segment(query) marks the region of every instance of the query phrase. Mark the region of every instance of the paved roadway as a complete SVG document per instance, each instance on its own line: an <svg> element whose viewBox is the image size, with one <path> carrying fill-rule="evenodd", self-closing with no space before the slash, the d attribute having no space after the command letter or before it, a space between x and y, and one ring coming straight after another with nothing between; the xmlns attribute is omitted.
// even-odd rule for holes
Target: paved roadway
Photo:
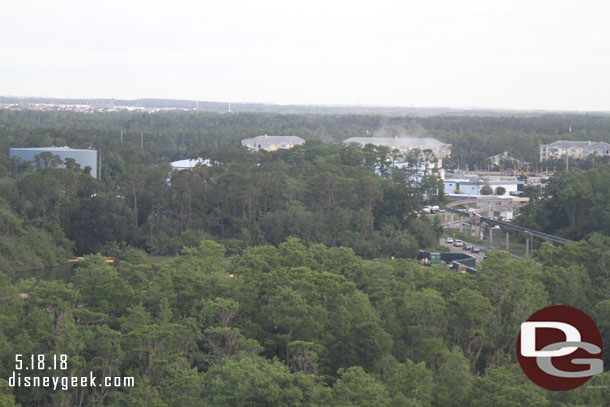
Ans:
<svg viewBox="0 0 610 407"><path fill-rule="evenodd" d="M482 262L486 254L487 249L485 247L479 246L480 250L480 253L473 253L469 251L464 251L462 247L456 247L451 244L445 243L446 236L439 240L440 245L445 248L452 252L466 253L476 258L479 265ZM524 260L524 258L520 256L510 253L510 256L519 260ZM543 265L537 262L535 263L539 266Z"/></svg>
<svg viewBox="0 0 610 407"><path fill-rule="evenodd" d="M464 253L468 254L476 258L478 263L482 262L486 254L482 247L480 252L478 253L472 253L471 251L467 251L463 250L463 247L456 247L451 244L445 243L445 241L446 237L444 237L439 240L440 245L446 248L451 252Z"/></svg>

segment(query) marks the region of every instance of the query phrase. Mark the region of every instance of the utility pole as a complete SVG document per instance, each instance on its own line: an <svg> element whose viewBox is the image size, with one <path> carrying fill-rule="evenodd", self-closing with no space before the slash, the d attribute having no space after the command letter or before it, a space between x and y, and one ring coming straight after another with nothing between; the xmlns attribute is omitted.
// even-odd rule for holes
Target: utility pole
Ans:
<svg viewBox="0 0 610 407"><path fill-rule="evenodd" d="M121 146L123 143L123 131L121 128L120 136Z"/></svg>
<svg viewBox="0 0 610 407"><path fill-rule="evenodd" d="M493 243L493 227L492 225L488 225L488 238L487 247L488 249L492 249Z"/></svg>
<svg viewBox="0 0 610 407"><path fill-rule="evenodd" d="M525 251L525 255L530 255L531 251L531 246L533 238L533 235L529 232L527 232L526 235Z"/></svg>
<svg viewBox="0 0 610 407"><path fill-rule="evenodd" d="M143 131L141 131L140 147L142 150L143 148Z"/></svg>

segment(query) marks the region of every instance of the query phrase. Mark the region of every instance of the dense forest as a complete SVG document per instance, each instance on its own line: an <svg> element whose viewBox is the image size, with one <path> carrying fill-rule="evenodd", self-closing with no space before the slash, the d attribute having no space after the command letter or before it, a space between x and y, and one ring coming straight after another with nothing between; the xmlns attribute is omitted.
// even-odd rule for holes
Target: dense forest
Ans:
<svg viewBox="0 0 610 407"><path fill-rule="evenodd" d="M21 405L146 406L467 406L605 406L610 402L606 388L610 383L610 373L594 377L590 384L569 392L546 392L526 379L515 360L515 343L520 324L534 311L552 303L577 306L597 320L607 346L610 342L610 277L603 260L609 257L609 239L599 235L564 248L544 244L537 254L542 267L531 261L518 261L498 252L490 255L478 277L451 271L442 266L425 267L410 259L361 260L348 248L329 248L320 244L306 245L294 237L276 246L266 245L248 248L231 256L223 245L205 240L197 247L185 247L173 261L154 265L142 263L146 255L133 249L118 265L107 265L101 256L90 256L76 268L69 282L26 279L13 284L1 273L0 400L3 406ZM15 354L69 354L69 371L52 371L50 375L87 375L90 370L100 376L134 376L135 388L84 388L53 392L40 389L6 387L6 380L15 368Z"/></svg>
<svg viewBox="0 0 610 407"><path fill-rule="evenodd" d="M432 136L452 144L453 158L444 162L445 167L485 166L485 157L507 150L511 156L536 162L539 142L549 142L558 138L610 140L610 117L574 114L504 117L457 116L395 117L364 115L333 115L253 113L92 113L17 111L2 110L0 116L0 181L0 204L4 237L0 253L10 271L60 263L72 254L102 253L116 257L129 245L160 255L176 254L182 246L208 235L222 240L229 248L266 242L276 244L291 236L332 246L348 246L361 256L413 256L420 247L434 248L440 228L414 216L422 204L422 192L434 193L438 188L432 176L413 186L413 174L388 171L383 149L365 151L335 143L353 135L395 135ZM101 182L64 170L33 171L26 163L8 161L8 148L52 145L99 149L101 156ZM265 134L296 134L308 140L306 146L287 152L253 154L240 149L241 138ZM592 231L602 231L598 224L592 228L579 221L580 232L559 231L567 218L561 214L544 221L549 212L529 209L523 221L535 228L579 238ZM175 159L203 157L217 164L171 174L167 163ZM602 166L603 160L572 161L572 167L591 168ZM559 161L544 164L551 169L565 164Z"/></svg>
<svg viewBox="0 0 610 407"><path fill-rule="evenodd" d="M486 157L503 151L535 163L539 144L560 138L610 141L610 117L578 115L498 117L385 117L368 115L329 115L181 113L93 113L0 111L0 236L0 406L403 406L407 407L496 406L576 407L609 405L610 374L599 375L577 390L560 393L546 392L526 379L516 361L515 344L520 324L539 308L553 304L573 305L589 314L598 324L607 347L610 342L610 277L605 261L610 255L610 226L606 225L609 166L591 163L589 171L573 170L552 176L542 197L529 190L534 201L521 212L519 223L581 241L561 247L543 243L531 259L520 261L498 252L489 252L478 275L462 274L442 266L426 267L413 259L420 248L437 248L442 230L438 221L420 214L425 196L436 204L444 201L435 172L421 176L411 169L422 163L420 154L399 155L382 148L345 145L338 142L353 135L404 135L433 137L454 144L449 167L482 165ZM44 374L83 376L133 376L135 388L79 388L66 391L9 387L7 381L15 367L15 354L69 355L69 369ZM8 148L52 145L99 149L102 155L101 179L95 179L73 163L58 169L53 156L41 156L33 163L8 159ZM251 152L239 146L239 139L264 134L298 135L308 140L304 145L276 152ZM22 270L62 264L75 255L85 255L64 280L23 279ZM172 171L169 161L199 157L209 160L189 170ZM394 159L412 163L402 169L392 165ZM605 349L604 364L610 367L610 349Z"/></svg>
<svg viewBox="0 0 610 407"><path fill-rule="evenodd" d="M610 165L605 165L584 171L577 169L561 172L550 178L543 195L526 206L518 218L518 222L522 225L575 240L579 240L593 232L597 232L610 236Z"/></svg>
<svg viewBox="0 0 610 407"><path fill-rule="evenodd" d="M175 254L185 245L209 236L219 239L231 250L267 243L278 244L291 236L308 242L353 248L357 254L367 258L383 256L415 257L419 248L436 248L441 231L439 223L433 223L418 213L423 204L422 193L440 200L438 177L433 173L418 178L413 170L392 167L386 149L329 144L314 140L287 151L253 153L243 149L226 149L207 154L211 164L174 172L168 164L148 165L123 161L120 156L107 155L105 184L75 168L53 168L52 158L38 160L34 166L13 159L11 173L15 176L0 183L1 209L0 226L5 237L0 246L0 252L8 271L58 263L44 258L63 259L55 252L79 254L100 253L118 258L127 247L137 247L157 255ZM33 246L29 242L39 234L46 237ZM415 165L419 156L411 155Z"/></svg>
<svg viewBox="0 0 610 407"><path fill-rule="evenodd" d="M318 139L329 142L338 142L353 136L399 136L432 137L452 144L452 159L445 164L450 167L485 168L487 157L506 151L513 157L538 165L538 145L560 139L571 140L590 140L610 142L610 115L558 114L501 116L491 117L473 115L417 117L413 116L339 115L256 113L206 113L172 112L151 114L122 112L112 113L91 113L20 111L0 110L0 152L0 176L9 172L8 147L67 145L74 148L95 147L105 153L119 154L123 159L133 161L137 154L141 162L163 162L199 156L203 150L213 151L229 147L238 147L241 139L266 134L296 135L306 139ZM144 139L144 148L140 155L132 150L139 149L141 135ZM121 130L124 144L120 144Z"/></svg>

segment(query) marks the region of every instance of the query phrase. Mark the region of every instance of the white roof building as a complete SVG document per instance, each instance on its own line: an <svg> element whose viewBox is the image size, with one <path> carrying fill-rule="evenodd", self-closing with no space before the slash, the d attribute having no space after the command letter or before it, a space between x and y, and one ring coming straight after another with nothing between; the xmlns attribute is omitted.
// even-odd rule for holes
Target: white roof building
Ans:
<svg viewBox="0 0 610 407"><path fill-rule="evenodd" d="M274 151L280 149L289 149L297 145L305 144L305 140L296 136L270 136L265 134L265 135L255 137L241 140L242 145L254 150L257 151L261 149L268 151Z"/></svg>
<svg viewBox="0 0 610 407"><path fill-rule="evenodd" d="M210 160L208 159L196 158L198 159L188 159L171 162L171 165L174 170L181 170L193 168L198 165L210 166L211 164Z"/></svg>
<svg viewBox="0 0 610 407"><path fill-rule="evenodd" d="M411 150L418 149L422 151L427 150L431 150L437 158L442 158L449 157L451 153L451 144L444 143L432 138L418 138L414 137L404 138L400 138L396 137L392 138L364 137L352 137L342 141L345 143L358 143L364 146L368 144L372 144L378 146L385 146L393 149L397 149L401 152L407 152Z"/></svg>

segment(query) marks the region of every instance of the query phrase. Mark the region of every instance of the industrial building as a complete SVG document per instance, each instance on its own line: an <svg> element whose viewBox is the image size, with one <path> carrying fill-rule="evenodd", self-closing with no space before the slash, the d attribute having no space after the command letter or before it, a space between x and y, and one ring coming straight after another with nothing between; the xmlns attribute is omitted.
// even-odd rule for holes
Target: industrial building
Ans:
<svg viewBox="0 0 610 407"><path fill-rule="evenodd" d="M241 140L241 144L255 151L261 150L270 151L275 151L279 149L289 149L297 145L305 144L305 140L296 136L270 136L266 134L264 135Z"/></svg>
<svg viewBox="0 0 610 407"><path fill-rule="evenodd" d="M519 180L515 177L489 177L481 178L475 174L466 175L464 174L452 174L443 179L444 193L448 196L452 197L469 196L473 197L481 195L481 189L486 185L490 186L495 196L497 188L501 187L505 190L502 196L518 196L523 189L525 181Z"/></svg>
<svg viewBox="0 0 610 407"><path fill-rule="evenodd" d="M195 159L187 159L171 162L172 169L176 170L180 170L191 169L199 165L204 166L211 166L211 161L208 159L197 158Z"/></svg>
<svg viewBox="0 0 610 407"><path fill-rule="evenodd" d="M603 142L581 141L570 141L560 140L549 144L543 144L539 146L540 161L544 161L553 158L561 158L567 156L576 159L586 159L589 155L594 154L600 156L610 156L610 144Z"/></svg>
<svg viewBox="0 0 610 407"><path fill-rule="evenodd" d="M383 146L398 150L401 152L405 153L415 149L422 151L427 150L431 150L435 157L439 159L450 157L451 153L451 144L444 143L432 138L414 138L416 137L402 138L397 137L391 138L369 137L352 137L342 141L345 143L357 143L363 146L370 144L377 146Z"/></svg>
<svg viewBox="0 0 610 407"><path fill-rule="evenodd" d="M62 163L57 166L59 168L65 168L65 160L68 158L74 159L77 164L83 169L88 166L92 169L90 173L94 178L98 178L98 154L97 150L83 149L74 149L67 147L51 147L17 148L9 148L9 159L17 157L25 161L34 161L36 156L42 153L47 152L59 157Z"/></svg>

